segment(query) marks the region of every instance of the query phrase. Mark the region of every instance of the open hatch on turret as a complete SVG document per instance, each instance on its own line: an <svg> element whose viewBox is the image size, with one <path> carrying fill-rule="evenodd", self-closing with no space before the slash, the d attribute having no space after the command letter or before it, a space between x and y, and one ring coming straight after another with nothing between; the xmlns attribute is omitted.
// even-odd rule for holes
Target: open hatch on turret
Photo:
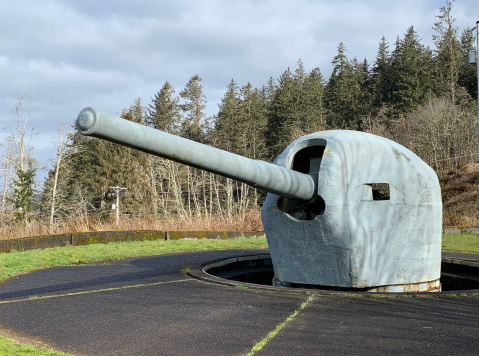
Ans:
<svg viewBox="0 0 479 356"><path fill-rule="evenodd" d="M324 141L313 140L309 143L310 145L299 150L294 155L290 169L302 173L311 175L317 182L322 159L326 147L322 142ZM289 215L298 220L311 220L324 211L325 205L324 200L318 195L312 202L308 204L293 199L281 197L278 201L278 208Z"/></svg>

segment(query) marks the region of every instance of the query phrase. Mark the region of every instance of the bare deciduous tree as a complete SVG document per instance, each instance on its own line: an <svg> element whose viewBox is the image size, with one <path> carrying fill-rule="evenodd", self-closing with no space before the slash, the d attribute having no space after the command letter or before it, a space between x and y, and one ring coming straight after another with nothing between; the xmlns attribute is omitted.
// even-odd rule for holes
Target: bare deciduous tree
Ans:
<svg viewBox="0 0 479 356"><path fill-rule="evenodd" d="M64 155L67 148L68 138L68 133L64 132L64 129L67 123L63 122L61 124L59 137L57 142L55 145L57 152L56 162L54 164L54 177L53 186L51 189L50 215L49 220L50 228L52 228L54 223L54 218L56 205L56 201L58 181L59 173L61 168L65 166L65 162L63 160Z"/></svg>
<svg viewBox="0 0 479 356"><path fill-rule="evenodd" d="M3 156L4 163L3 167L4 175L2 198L2 205L1 212L5 215L8 199L8 193L11 189L12 185L18 184L18 174L26 171L28 167L35 169L38 167L38 163L31 155L32 148L31 145L31 141L36 134L34 129L31 130L29 136L27 136L27 132L28 116L23 121L21 112L24 98L24 96L19 99L17 104L15 105L17 117L16 125L15 129L9 126L3 129L9 130L9 133L5 139L5 141L2 145L6 151L4 158Z"/></svg>

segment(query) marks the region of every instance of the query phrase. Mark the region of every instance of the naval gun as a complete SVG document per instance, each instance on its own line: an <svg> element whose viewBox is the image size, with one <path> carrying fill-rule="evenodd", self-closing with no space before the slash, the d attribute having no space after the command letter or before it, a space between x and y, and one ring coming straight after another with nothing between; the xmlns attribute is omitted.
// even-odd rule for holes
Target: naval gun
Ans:
<svg viewBox="0 0 479 356"><path fill-rule="evenodd" d="M126 120L108 115L89 107L80 112L76 121L77 130L84 135L100 138L240 181L268 192L261 214L274 270L273 284L285 286L317 286L325 288L381 292L423 292L440 291L442 219L442 203L438 178L434 171L414 153L393 141L367 133L347 130L329 130L306 135L294 141L271 163L247 158Z"/></svg>

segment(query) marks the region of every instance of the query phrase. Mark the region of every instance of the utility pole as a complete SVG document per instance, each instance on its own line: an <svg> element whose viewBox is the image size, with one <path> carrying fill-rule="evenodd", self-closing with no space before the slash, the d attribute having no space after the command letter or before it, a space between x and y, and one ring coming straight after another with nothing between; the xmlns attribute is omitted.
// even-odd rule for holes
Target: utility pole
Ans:
<svg viewBox="0 0 479 356"><path fill-rule="evenodd" d="M477 67L477 77L478 95L478 99L477 97L478 103L478 135L479 133L479 57L479 21L476 21L476 27L471 30L471 32L475 30L476 32L476 49L472 48L469 52L469 64L473 64L475 63Z"/></svg>
<svg viewBox="0 0 479 356"><path fill-rule="evenodd" d="M478 99L477 97L478 105L478 134L479 132L479 57L479 21L476 21L476 58L477 78L477 83Z"/></svg>
<svg viewBox="0 0 479 356"><path fill-rule="evenodd" d="M128 189L126 188L117 186L115 187L108 187L113 190L114 190L116 197L116 204L114 204L113 209L114 210L116 210L116 224L119 225L120 213L120 199L119 199L121 191Z"/></svg>

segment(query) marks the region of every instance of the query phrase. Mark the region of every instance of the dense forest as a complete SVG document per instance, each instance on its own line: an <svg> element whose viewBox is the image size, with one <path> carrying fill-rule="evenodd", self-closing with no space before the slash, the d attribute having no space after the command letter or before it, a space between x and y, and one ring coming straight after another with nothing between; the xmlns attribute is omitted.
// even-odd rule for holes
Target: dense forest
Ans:
<svg viewBox="0 0 479 356"><path fill-rule="evenodd" d="M271 162L291 141L307 133L332 129L360 130L389 138L405 146L417 154L441 176L464 163L476 161L478 152L477 121L477 66L468 64L468 51L474 46L474 33L468 28L460 32L451 13L452 5L449 1L440 9L434 25L434 48L425 47L412 25L392 45L384 37L380 40L375 61L348 58L346 46L339 42L336 56L332 59L333 71L327 79L318 67L306 72L303 61L299 60L295 69L287 68L277 79L272 78L259 89L250 84L240 85L234 80L228 83L217 112L212 118L205 114L206 103L201 78L195 74L179 92L167 80L146 104L139 97L122 114L123 118L248 157ZM121 219L196 221L246 221L251 213L256 217L265 194L238 182L100 140L84 137L78 134L60 134L57 147L57 159L41 189L35 189L36 165L28 149L20 121L21 99L18 105L19 126L6 143L8 159L3 160L5 174L0 215L2 233L17 226L43 225L52 230L75 221L87 229L100 221L115 221L115 212L111 210L119 194Z"/></svg>

